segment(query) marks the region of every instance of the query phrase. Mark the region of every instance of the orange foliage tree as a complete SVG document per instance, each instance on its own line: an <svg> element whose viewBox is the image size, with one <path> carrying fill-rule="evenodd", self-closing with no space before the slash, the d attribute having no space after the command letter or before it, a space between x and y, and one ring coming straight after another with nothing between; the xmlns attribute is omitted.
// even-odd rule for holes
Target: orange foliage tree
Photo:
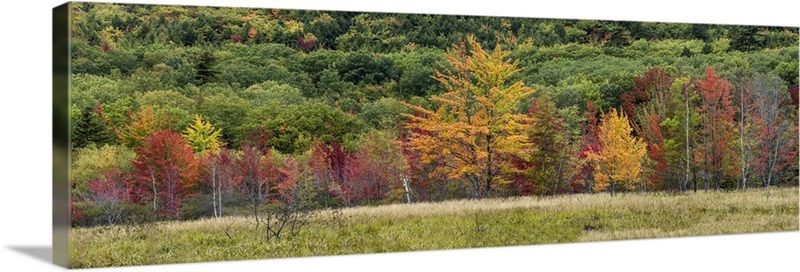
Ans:
<svg viewBox="0 0 800 272"><path fill-rule="evenodd" d="M164 121L164 119L159 118L152 107L146 106L133 113L128 113L129 122L115 128L115 133L121 144L134 148L142 146L145 142L146 138L155 132L167 128L167 125Z"/></svg>
<svg viewBox="0 0 800 272"><path fill-rule="evenodd" d="M119 143L135 149L144 145L148 137L154 133L161 130L173 129L175 125L179 123L179 117L169 112L157 109L151 106L143 106L136 111L127 113L127 120L121 123L114 123L110 117L102 116L112 127Z"/></svg>
<svg viewBox="0 0 800 272"><path fill-rule="evenodd" d="M437 71L435 77L445 88L445 94L431 96L431 100L438 103L438 109L431 110L409 104L404 104L419 114L403 114L411 120L404 126L414 132L407 143L410 148L421 153L420 162L428 164L444 158L446 163L436 168L433 174L454 179L466 179L471 189L471 197L480 198L490 194L494 184L507 182L503 176L513 170L509 158L522 155L530 146L523 131L524 115L515 112L521 99L534 91L521 81L509 82L510 77L518 72L517 63L506 59L508 54L498 45L491 54L487 53L472 36L468 36L466 41L448 52L447 61L454 67L441 72Z"/></svg>
<svg viewBox="0 0 800 272"><path fill-rule="evenodd" d="M611 195L614 195L619 184L630 190L635 189L640 180L640 175L647 151L645 143L640 139L635 137L631 134L632 128L628 121L628 117L623 113L618 113L613 107L607 114L603 114L601 124L599 128L598 137L602 147L599 152L592 152L587 155L587 159L592 162L595 169L593 191L604 191L610 188Z"/></svg>

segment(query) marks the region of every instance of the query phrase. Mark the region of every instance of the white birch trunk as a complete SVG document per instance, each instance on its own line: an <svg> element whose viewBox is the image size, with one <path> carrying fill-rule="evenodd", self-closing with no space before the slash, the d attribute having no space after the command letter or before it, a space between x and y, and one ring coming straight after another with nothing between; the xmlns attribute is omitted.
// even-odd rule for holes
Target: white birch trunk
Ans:
<svg viewBox="0 0 800 272"><path fill-rule="evenodd" d="M153 207L154 211L157 211L157 191L156 182L153 169L152 171L151 169L151 174L152 188L154 193L153 198Z"/></svg>
<svg viewBox="0 0 800 272"><path fill-rule="evenodd" d="M405 191L407 203L409 204L411 203L410 196L410 192L409 188L408 179L405 177L403 177L403 184Z"/></svg>

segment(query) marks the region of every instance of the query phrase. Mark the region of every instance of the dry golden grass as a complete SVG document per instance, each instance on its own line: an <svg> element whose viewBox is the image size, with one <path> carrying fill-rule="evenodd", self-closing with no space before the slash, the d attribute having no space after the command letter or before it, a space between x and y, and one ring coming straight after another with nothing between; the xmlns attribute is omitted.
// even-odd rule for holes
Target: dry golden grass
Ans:
<svg viewBox="0 0 800 272"><path fill-rule="evenodd" d="M296 237L274 241L253 238L252 220L246 216L232 216L220 219L206 219L182 222L163 222L134 228L120 226L112 227L74 228L71 233L71 267L88 267L284 257L459 248L630 239L798 230L798 188L771 188L742 191L703 192L680 194L654 193L627 193L612 197L607 194L583 194L541 198L525 197L502 199L470 200L348 208L340 211L323 211ZM227 228L231 238L223 233Z"/></svg>
<svg viewBox="0 0 800 272"><path fill-rule="evenodd" d="M584 194L564 195L552 197L520 197L474 200L458 200L433 203L397 204L372 207L356 207L343 210L345 215L360 217L389 216L394 217L417 216L429 216L469 214L478 211L489 212L493 211L515 209L538 209L555 212L575 209L598 208L619 208L636 207L644 209L679 207L684 204L686 208L699 208L706 207L711 208L722 206L726 207L749 203L748 207L752 209L771 209L777 206L797 204L798 198L797 188L784 189L777 188L755 189L746 191L704 192L681 194L657 193L635 193L621 194L612 197L608 194Z"/></svg>

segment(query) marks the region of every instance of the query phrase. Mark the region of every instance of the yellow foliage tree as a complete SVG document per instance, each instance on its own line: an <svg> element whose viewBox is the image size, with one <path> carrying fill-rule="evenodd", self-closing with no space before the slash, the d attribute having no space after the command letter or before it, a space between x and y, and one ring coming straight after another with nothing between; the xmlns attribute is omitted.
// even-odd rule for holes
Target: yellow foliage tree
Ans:
<svg viewBox="0 0 800 272"><path fill-rule="evenodd" d="M603 115L599 129L598 136L601 147L600 151L587 154L587 159L592 162L595 170L593 189L598 192L610 189L611 194L614 195L618 186L623 186L629 190L635 189L637 184L641 181L640 176L647 151L646 145L642 140L631 135L632 129L629 123L628 118L624 113L618 113L613 107L608 113Z"/></svg>
<svg viewBox="0 0 800 272"><path fill-rule="evenodd" d="M442 72L436 71L435 78L445 86L445 94L431 96L431 100L438 103L438 107L435 111L408 104L404 104L413 110L415 114L403 114L411 120L404 126L412 132L408 147L421 153L421 163L444 162L431 174L454 179L466 179L470 186L473 198L481 198L490 193L494 184L506 182L503 176L513 170L509 160L513 156L520 156L531 147L523 130L525 115L516 113L519 100L534 91L521 81L510 83L509 79L518 71L517 62L506 60L508 53L498 45L491 54L487 53L472 36L468 36L466 41L448 52L447 61L454 69L446 69Z"/></svg>
<svg viewBox="0 0 800 272"><path fill-rule="evenodd" d="M187 141L187 143L191 146L195 153L202 153L207 151L212 152L218 151L221 145L220 137L221 133L221 129L216 129L208 122L204 122L199 115L195 115L194 123L188 126L182 135Z"/></svg>

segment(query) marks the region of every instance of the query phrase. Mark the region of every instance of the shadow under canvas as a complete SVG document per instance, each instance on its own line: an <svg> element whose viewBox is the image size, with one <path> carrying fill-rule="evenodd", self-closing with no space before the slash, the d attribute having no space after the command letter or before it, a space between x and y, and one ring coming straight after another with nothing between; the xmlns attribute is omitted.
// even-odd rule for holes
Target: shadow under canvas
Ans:
<svg viewBox="0 0 800 272"><path fill-rule="evenodd" d="M53 250L51 246L8 246L9 249L19 252L34 258L48 263L52 263L52 252Z"/></svg>

